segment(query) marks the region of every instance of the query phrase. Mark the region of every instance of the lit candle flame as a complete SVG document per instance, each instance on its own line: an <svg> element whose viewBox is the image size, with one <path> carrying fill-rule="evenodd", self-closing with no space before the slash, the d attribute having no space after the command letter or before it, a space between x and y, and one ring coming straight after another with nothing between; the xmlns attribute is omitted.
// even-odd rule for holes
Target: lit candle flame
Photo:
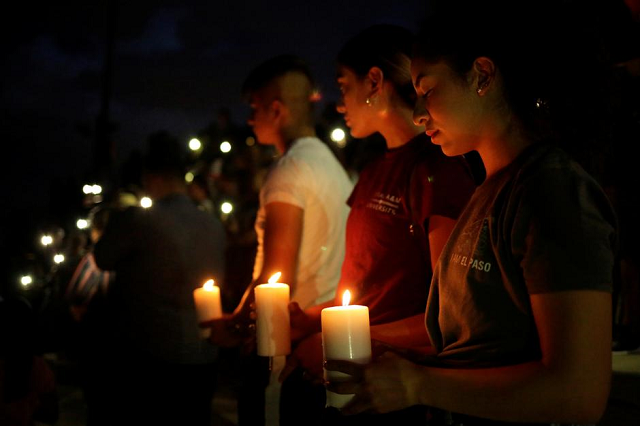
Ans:
<svg viewBox="0 0 640 426"><path fill-rule="evenodd" d="M204 283L203 288L206 291L213 291L214 287L214 280L212 279L210 279Z"/></svg>
<svg viewBox="0 0 640 426"><path fill-rule="evenodd" d="M277 283L282 274L280 273L282 272L277 272L268 279L268 282L271 284Z"/></svg>
<svg viewBox="0 0 640 426"><path fill-rule="evenodd" d="M350 302L351 296L350 292L349 290L345 290L344 294L343 292L342 305L344 306L348 306Z"/></svg>

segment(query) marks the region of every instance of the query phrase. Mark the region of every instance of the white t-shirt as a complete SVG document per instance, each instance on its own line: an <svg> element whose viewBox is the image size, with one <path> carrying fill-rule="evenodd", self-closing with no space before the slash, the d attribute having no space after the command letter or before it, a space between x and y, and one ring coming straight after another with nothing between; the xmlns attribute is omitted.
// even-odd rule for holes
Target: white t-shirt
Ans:
<svg viewBox="0 0 640 426"><path fill-rule="evenodd" d="M352 190L353 185L344 169L330 149L320 139L313 137L304 137L296 140L285 154L276 161L270 170L260 191L260 204L255 223L258 245L253 274L254 280L260 275L263 264L263 245L266 215L264 206L273 202L284 202L303 209L303 226L301 244L298 257L297 286L291 296L291 301L297 301L302 309L333 299L340 276L341 268L345 253L345 231L349 208L346 202Z"/></svg>

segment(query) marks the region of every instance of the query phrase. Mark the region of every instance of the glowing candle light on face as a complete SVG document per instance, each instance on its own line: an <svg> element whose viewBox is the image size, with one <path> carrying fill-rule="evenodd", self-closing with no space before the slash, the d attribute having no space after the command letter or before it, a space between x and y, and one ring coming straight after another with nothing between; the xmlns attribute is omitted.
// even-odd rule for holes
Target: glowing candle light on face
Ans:
<svg viewBox="0 0 640 426"><path fill-rule="evenodd" d="M256 321L257 353L260 356L267 356L271 357L289 354L291 350L289 313L288 309L290 293L289 285L277 282L281 275L280 271L268 279L268 284L261 284L255 287Z"/></svg>
<svg viewBox="0 0 640 426"><path fill-rule="evenodd" d="M220 288L214 285L214 280L212 279L206 281L203 286L194 290L193 295L196 307L197 316L199 322L220 318L222 315L220 292ZM200 329L202 338L208 338L211 330L206 328Z"/></svg>
<svg viewBox="0 0 640 426"><path fill-rule="evenodd" d="M324 360L346 360L363 364L370 362L371 358L371 345L369 315L368 306L350 305L350 293L347 289L343 295L343 306L332 307L323 309L321 313L322 336ZM327 405L342 408L354 395L336 394L327 390ZM324 370L325 380L338 382L350 376L340 372Z"/></svg>

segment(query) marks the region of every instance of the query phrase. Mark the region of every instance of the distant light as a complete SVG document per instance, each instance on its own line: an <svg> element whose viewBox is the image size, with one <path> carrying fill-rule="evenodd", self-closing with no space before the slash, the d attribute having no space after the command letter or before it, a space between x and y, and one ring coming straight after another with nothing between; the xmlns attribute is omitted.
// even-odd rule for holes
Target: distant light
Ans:
<svg viewBox="0 0 640 426"><path fill-rule="evenodd" d="M318 90L314 90L311 95L310 97L310 101L313 102L318 102L322 100L322 93Z"/></svg>
<svg viewBox="0 0 640 426"><path fill-rule="evenodd" d="M193 151L197 151L201 149L202 145L200 140L196 138L192 138L189 142L189 148Z"/></svg>
<svg viewBox="0 0 640 426"><path fill-rule="evenodd" d="M89 224L89 222L85 219L79 219L76 223L77 228L82 230L88 228Z"/></svg>
<svg viewBox="0 0 640 426"><path fill-rule="evenodd" d="M53 258L53 259L56 264L60 264L60 263L64 262L65 258L66 257L62 254L56 254Z"/></svg>
<svg viewBox="0 0 640 426"><path fill-rule="evenodd" d="M336 128L331 132L330 136L331 140L335 142L337 146L342 147L346 146L346 135L344 130L340 128Z"/></svg>
<svg viewBox="0 0 640 426"><path fill-rule="evenodd" d="M122 192L118 197L118 203L123 206L135 206L139 203L138 199L135 194L133 194L129 192Z"/></svg>
<svg viewBox="0 0 640 426"><path fill-rule="evenodd" d="M227 141L223 141L220 145L220 151L224 153L227 153L231 151L231 144Z"/></svg>
<svg viewBox="0 0 640 426"><path fill-rule="evenodd" d="M187 183L191 183L194 179L194 174L191 172L187 172L185 175L185 180Z"/></svg>
<svg viewBox="0 0 640 426"><path fill-rule="evenodd" d="M27 275L21 277L20 282L25 287L31 284L32 284L33 280L31 276Z"/></svg>
<svg viewBox="0 0 640 426"><path fill-rule="evenodd" d="M83 187L83 193L89 195L87 194L92 194L97 195L101 193L102 193L102 188L100 185L96 184L85 184Z"/></svg>
<svg viewBox="0 0 640 426"><path fill-rule="evenodd" d="M224 214L228 214L232 212L233 208L233 206L231 203L227 202L223 202L221 206L221 210Z"/></svg>
<svg viewBox="0 0 640 426"><path fill-rule="evenodd" d="M52 236L48 235L43 235L41 238L41 243L43 246L47 246L52 244L53 243L53 239Z"/></svg>
<svg viewBox="0 0 640 426"><path fill-rule="evenodd" d="M151 207L153 203L151 199L148 197L142 197L140 201L140 206L144 208L149 208Z"/></svg>
<svg viewBox="0 0 640 426"><path fill-rule="evenodd" d="M247 146L254 146L255 144L255 138L251 136L250 136L246 138L245 142Z"/></svg>

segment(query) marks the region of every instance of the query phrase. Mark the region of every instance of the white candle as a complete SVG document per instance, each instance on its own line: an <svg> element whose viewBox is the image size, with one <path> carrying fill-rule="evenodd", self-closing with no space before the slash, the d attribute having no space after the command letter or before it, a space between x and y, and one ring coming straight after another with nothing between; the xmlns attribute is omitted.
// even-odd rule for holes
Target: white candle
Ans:
<svg viewBox="0 0 640 426"><path fill-rule="evenodd" d="M371 346L369 312L368 307L357 305L349 305L350 293L347 289L343 296L343 306L332 307L323 309L321 313L322 337L324 360L346 360L362 364L366 364L371 361ZM344 395L326 391L327 401L326 405L340 408L350 401L353 395ZM324 369L325 380L337 382L351 376L349 376L341 372L331 371Z"/></svg>
<svg viewBox="0 0 640 426"><path fill-rule="evenodd" d="M193 294L198 320L200 322L215 319L222 317L222 311L220 293L220 288L214 285L214 280L210 279L201 287L194 290ZM201 328L200 333L203 338L208 338L210 334L211 330L207 328Z"/></svg>
<svg viewBox="0 0 640 426"><path fill-rule="evenodd" d="M269 283L257 285L254 290L255 294L256 314L257 355L262 356L273 356L288 355L291 350L289 312L288 308L290 293L290 287L286 284L277 282L281 274L277 273L269 279Z"/></svg>

